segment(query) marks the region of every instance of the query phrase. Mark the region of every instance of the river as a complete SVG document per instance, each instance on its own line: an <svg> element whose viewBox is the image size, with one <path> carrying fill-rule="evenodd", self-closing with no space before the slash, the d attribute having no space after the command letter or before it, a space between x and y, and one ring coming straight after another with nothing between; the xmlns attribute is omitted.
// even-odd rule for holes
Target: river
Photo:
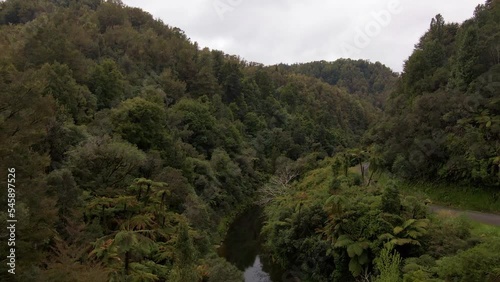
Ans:
<svg viewBox="0 0 500 282"><path fill-rule="evenodd" d="M281 282L284 271L278 266L270 262L269 257L264 251L262 247L262 241L260 236L260 232L263 224L263 215L262 210L259 206L254 206L249 208L237 217L231 225L224 241L219 250L219 255L224 257L242 271L244 271L244 276L245 282Z"/></svg>

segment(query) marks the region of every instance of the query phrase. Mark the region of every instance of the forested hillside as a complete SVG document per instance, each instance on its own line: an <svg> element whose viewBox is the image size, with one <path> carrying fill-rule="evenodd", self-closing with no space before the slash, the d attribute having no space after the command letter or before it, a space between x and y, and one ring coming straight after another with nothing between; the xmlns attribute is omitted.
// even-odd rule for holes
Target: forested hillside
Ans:
<svg viewBox="0 0 500 282"><path fill-rule="evenodd" d="M477 7L472 18L461 24L447 23L440 14L432 20L430 28L415 46L414 52L405 63L403 74L397 88L388 101L384 118L378 121L367 137L367 142L374 145L379 158L391 172L408 179L425 179L472 183L478 185L500 187L500 6L497 1L487 1L485 5Z"/></svg>
<svg viewBox="0 0 500 282"><path fill-rule="evenodd" d="M413 53L405 63L404 70L388 100L382 117L376 121L364 137L364 147L346 150L322 161L308 163L309 169L295 176L294 181L287 181L286 170L274 177L260 193L267 219L263 228L267 248L274 260L291 270L289 275L304 281L378 281L383 282L464 281L500 281L500 229L473 224L464 217L454 217L451 213L431 214L427 205L432 201L423 197L410 195L400 188L409 183L445 183L451 196L459 184L486 190L498 210L500 179L500 7L499 1L489 1L477 7L472 18L461 24L448 23L439 15L432 19L430 27L417 44ZM300 170L305 164L298 162L289 165L290 170ZM369 162L369 174L364 169ZM372 178L374 174L384 176ZM326 63L314 63L320 66Z"/></svg>
<svg viewBox="0 0 500 282"><path fill-rule="evenodd" d="M457 217L447 213L431 214L427 205L428 200L401 193L402 184L396 181L387 181L368 184L353 170L344 171L341 155L312 164L317 167L302 174L295 182L287 184L285 191L270 200L268 192L262 194L267 200L264 209L267 217L262 232L266 239L265 244L272 258L286 269L287 281L326 281L435 282L455 281L468 282L496 282L500 277L500 228L472 224L466 217ZM295 163L290 167L301 167L302 163Z"/></svg>
<svg viewBox="0 0 500 282"><path fill-rule="evenodd" d="M221 282L242 281L242 272L216 253L232 219L248 206L258 203L265 208L264 244L272 261L295 273L303 281L496 281L500 276L500 233L477 231L467 220L430 215L423 199L402 194L397 182L376 182L372 176L384 172L391 177L411 181L438 181L453 184L462 183L486 188L500 194L500 3L490 0L477 7L473 17L462 24L446 23L442 16L437 15L405 63L403 74L396 74L381 63L347 59L290 65L267 66L197 45L180 29L166 24L140 9L126 6L118 0L7 0L0 3L0 169L4 175L15 175L15 184L2 177L1 203L10 203L0 211L0 220L16 219L15 276L7 272L11 245L1 243L0 281L200 281ZM12 235L2 228L1 239ZM362 176L352 170L354 166L361 167ZM369 161L369 175L364 171Z"/></svg>
<svg viewBox="0 0 500 282"><path fill-rule="evenodd" d="M15 216L18 221L16 243L16 276L6 272L6 256L2 256L1 281L231 281L240 281L242 273L215 254L215 249L223 237L229 221L243 207L254 199L255 191L284 163L297 160L316 161L358 144L377 114L371 104L348 92L386 91L391 80L378 79L360 91L331 82L288 71L284 66L266 67L214 50L202 49L178 28L168 26L140 9L125 6L119 1L10 0L0 3L0 159L0 170L15 169ZM381 64L363 63L363 67L379 69ZM2 189L1 202L7 203L7 190ZM0 215L4 223L8 215L3 208ZM2 244L2 254L7 253L8 244Z"/></svg>
<svg viewBox="0 0 500 282"><path fill-rule="evenodd" d="M397 74L387 67L379 62L373 63L363 60L341 59L333 62L322 61L309 63L295 64L290 66L286 65L279 66L290 71L318 78L332 85L336 85L345 89L351 93L356 95L363 100L368 101L377 108L384 108L387 99L390 93L394 90L398 76Z"/></svg>

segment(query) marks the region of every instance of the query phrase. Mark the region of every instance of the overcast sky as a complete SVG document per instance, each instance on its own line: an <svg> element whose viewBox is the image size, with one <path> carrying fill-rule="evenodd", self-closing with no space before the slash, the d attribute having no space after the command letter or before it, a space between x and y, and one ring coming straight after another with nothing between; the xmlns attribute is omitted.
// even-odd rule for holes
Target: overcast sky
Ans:
<svg viewBox="0 0 500 282"><path fill-rule="evenodd" d="M471 17L476 6L486 0L351 0L197 0L168 1L154 0L122 0L126 5L142 8L169 25L181 28L193 42L198 42L199 46L221 50L227 53L241 56L244 60L267 64L306 62L321 60L331 61L344 57L367 59L373 62L379 61L396 71L401 72L404 60L408 58L419 39L428 28L432 18L440 12L447 22L461 22Z"/></svg>

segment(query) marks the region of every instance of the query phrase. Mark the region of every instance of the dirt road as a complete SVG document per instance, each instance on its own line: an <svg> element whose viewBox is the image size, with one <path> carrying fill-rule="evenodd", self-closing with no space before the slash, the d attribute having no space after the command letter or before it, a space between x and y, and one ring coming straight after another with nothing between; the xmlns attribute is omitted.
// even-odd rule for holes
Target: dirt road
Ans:
<svg viewBox="0 0 500 282"><path fill-rule="evenodd" d="M463 214L464 214L472 220L483 223L498 226L500 226L500 215L494 214L484 213L472 211L467 211L450 208L435 205L431 205L430 207L429 205L430 210L434 212L438 212L443 211L458 215Z"/></svg>

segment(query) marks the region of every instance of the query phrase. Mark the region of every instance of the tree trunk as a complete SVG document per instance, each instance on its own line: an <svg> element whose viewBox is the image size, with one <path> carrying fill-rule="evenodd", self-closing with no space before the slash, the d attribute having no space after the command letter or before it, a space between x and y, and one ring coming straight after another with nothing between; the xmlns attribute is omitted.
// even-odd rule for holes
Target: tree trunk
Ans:
<svg viewBox="0 0 500 282"><path fill-rule="evenodd" d="M370 175L367 186L369 186L371 182L373 176L375 172L375 171L374 169Z"/></svg>
<svg viewBox="0 0 500 282"><path fill-rule="evenodd" d="M362 162L360 160L360 166L361 174L362 182L364 185L365 181L365 168Z"/></svg>
<svg viewBox="0 0 500 282"><path fill-rule="evenodd" d="M130 251L127 251L125 254L125 260L124 267L125 275L128 275L129 273L129 269L130 255Z"/></svg>

